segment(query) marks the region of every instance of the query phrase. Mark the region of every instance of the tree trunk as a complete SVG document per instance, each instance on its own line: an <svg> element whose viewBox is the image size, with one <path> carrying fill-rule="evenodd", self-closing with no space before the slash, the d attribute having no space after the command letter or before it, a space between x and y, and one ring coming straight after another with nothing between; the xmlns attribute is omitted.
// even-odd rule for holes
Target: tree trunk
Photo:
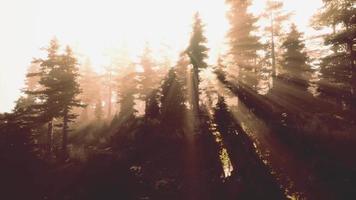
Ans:
<svg viewBox="0 0 356 200"><path fill-rule="evenodd" d="M274 35L274 24L273 15L271 15L271 46L272 50L271 48L272 65L272 77L275 77L276 75L276 65L275 50Z"/></svg>
<svg viewBox="0 0 356 200"><path fill-rule="evenodd" d="M354 115L356 115L356 70L355 66L356 58L356 54L354 50L353 49L353 41L351 40L348 44L348 48L350 52L350 62L351 80L351 109ZM354 120L353 119L352 123L355 123L356 121Z"/></svg>
<svg viewBox="0 0 356 200"><path fill-rule="evenodd" d="M50 157L52 153L53 145L52 146L53 136L53 119L51 119L48 123L47 141L47 151L48 157Z"/></svg>
<svg viewBox="0 0 356 200"><path fill-rule="evenodd" d="M63 122L62 137L62 154L64 161L68 156L67 146L68 136L68 111L65 111L63 118Z"/></svg>
<svg viewBox="0 0 356 200"><path fill-rule="evenodd" d="M192 100L192 108L195 120L195 125L194 127L196 131L199 130L200 124L199 118L200 120L199 111L199 71L197 67L194 67L193 70L193 80L192 97L190 98L194 98Z"/></svg>
<svg viewBox="0 0 356 200"><path fill-rule="evenodd" d="M109 91L108 98L108 109L107 118L109 119L111 118L112 102L112 88L111 83L112 75L110 70L109 75L109 89L108 93Z"/></svg>

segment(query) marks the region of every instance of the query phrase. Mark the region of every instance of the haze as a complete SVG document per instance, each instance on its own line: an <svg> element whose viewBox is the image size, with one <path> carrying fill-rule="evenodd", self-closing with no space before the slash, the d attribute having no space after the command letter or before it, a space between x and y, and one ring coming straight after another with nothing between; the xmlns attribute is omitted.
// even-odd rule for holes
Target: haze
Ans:
<svg viewBox="0 0 356 200"><path fill-rule="evenodd" d="M129 49L131 57L135 57L141 52L142 44L148 42L152 49L157 52L163 50L173 59L177 56L177 52L187 46L193 12L199 11L206 26L206 35L209 42L208 46L212 49L209 60L214 61L226 43L224 39L228 25L225 12L227 8L223 0L150 0L94 0L90 1L80 0L32 0L28 1L18 0L0 0L0 22L1 26L0 37L0 112L9 112L14 107L14 102L20 95L26 71L32 58L41 54L40 48L47 44L50 39L56 36L61 43L70 44L81 57L89 57L96 71L101 72L105 66L109 65L110 57L115 49L125 46ZM293 20L301 30L310 34L311 30L308 26L310 17L321 5L321 0L308 1L307 7L298 1L285 0L285 8L294 12ZM255 13L260 12L264 7L265 0L256 0L252 8Z"/></svg>

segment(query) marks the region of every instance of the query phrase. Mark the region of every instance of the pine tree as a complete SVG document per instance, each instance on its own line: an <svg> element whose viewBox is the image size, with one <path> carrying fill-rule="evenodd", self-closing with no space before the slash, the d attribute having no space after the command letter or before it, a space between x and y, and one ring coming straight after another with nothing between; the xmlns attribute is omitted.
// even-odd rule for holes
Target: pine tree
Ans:
<svg viewBox="0 0 356 200"><path fill-rule="evenodd" d="M52 151L53 135L53 118L63 118L62 131L62 144L63 158L67 158L67 148L68 124L77 117L71 113L73 107L81 106L80 101L75 97L80 93L79 84L77 81L79 75L77 67L77 61L73 54L71 49L68 46L64 54L59 54L59 43L54 39L50 42L50 46L47 49L48 54L46 59L38 59L34 62L40 64L40 71L36 74L40 78L39 83L41 89L33 91L26 91L29 95L34 95L35 100L40 101L32 106L32 107L38 115L37 123L48 123L47 143L48 147L48 156L50 156Z"/></svg>
<svg viewBox="0 0 356 200"><path fill-rule="evenodd" d="M36 63L32 62L29 68L28 69L25 82L26 86L25 91L34 91L40 89L39 87L40 87L39 81L40 79L38 75L40 68L40 66Z"/></svg>
<svg viewBox="0 0 356 200"><path fill-rule="evenodd" d="M28 123L34 125L31 127L35 127L40 124L41 124L41 122L37 122L38 116L38 112L37 114L35 107L39 105L37 105L35 92L41 90L41 86L39 83L40 79L39 74L40 66L36 63L31 63L30 67L28 69L26 76L25 83L25 87L22 91L26 94L25 95L20 97L16 102L16 105L13 111L15 113L20 113L25 116L21 117L25 120L27 120Z"/></svg>
<svg viewBox="0 0 356 200"><path fill-rule="evenodd" d="M139 90L140 97L145 103L145 107L146 107L145 111L149 111L152 108L156 94L154 94L154 90L157 86L157 79L156 81L157 75L155 69L154 71L154 66L155 64L152 57L151 56L151 51L147 43L140 59L140 64L143 70L143 71L139 76L140 82L139 80L140 92ZM153 113L148 113L149 116Z"/></svg>
<svg viewBox="0 0 356 200"><path fill-rule="evenodd" d="M158 119L160 114L160 111L158 99L158 91L156 90L154 90L150 92L150 94L146 97L145 116L146 119Z"/></svg>
<svg viewBox="0 0 356 200"><path fill-rule="evenodd" d="M228 16L230 22L231 28L228 34L229 41L230 45L230 54L233 56L234 66L238 67L239 71L239 78L253 88L257 86L257 75L258 69L256 64L258 56L256 52L262 48L261 42L260 44L259 39L254 33L258 28L256 25L258 18L253 16L253 14L249 13L248 9L251 5L251 0L229 0L225 1L230 5L230 10Z"/></svg>
<svg viewBox="0 0 356 200"><path fill-rule="evenodd" d="M176 68L172 68L169 72L161 87L162 89L162 93L160 101L161 103L161 113L162 119L161 119L163 126L169 130L176 131L182 128L183 126L186 108L185 101L185 96L183 92L183 88L181 84L178 79L177 75Z"/></svg>
<svg viewBox="0 0 356 200"><path fill-rule="evenodd" d="M58 98L60 105L60 115L63 119L62 132L62 148L64 159L68 156L67 148L68 142L68 133L69 123L73 121L78 115L73 114L72 111L74 107L82 107L81 101L77 98L81 91L78 81L79 74L77 64L78 66L77 60L74 56L72 51L70 47L66 47L65 54L61 56L59 76L58 84L61 86L58 88L59 98Z"/></svg>
<svg viewBox="0 0 356 200"><path fill-rule="evenodd" d="M125 84L126 76L134 77L136 84L138 84L138 79L139 77L137 72L136 74L136 67L131 60L128 48L126 44L123 44L112 56L111 65L111 73L107 73L107 75L104 80L104 85L108 88L107 92L102 93L102 100L105 101L105 106L108 106L108 99L113 97L111 96L116 96L116 102L115 100L116 106L115 119L117 119L122 107L121 102L121 94L126 92ZM109 78L109 74L111 74L111 78ZM111 89L108 87L111 85ZM108 91L112 90L111 93Z"/></svg>
<svg viewBox="0 0 356 200"><path fill-rule="evenodd" d="M155 70L157 75L155 76L157 80L161 81L162 80L165 78L168 73L170 69L173 65L172 63L172 59L170 55L169 55L167 51L171 50L170 49L167 45L164 50L160 51L161 54L163 54L160 59L156 64L158 69L156 70Z"/></svg>
<svg viewBox="0 0 356 200"><path fill-rule="evenodd" d="M231 123L230 119L231 117L224 97L219 95L218 100L216 105L215 110L214 118L217 123L218 130L219 130L224 133L225 133L231 130Z"/></svg>
<svg viewBox="0 0 356 200"><path fill-rule="evenodd" d="M36 188L33 177L36 172L41 168L38 156L37 146L34 139L33 124L28 122L27 115L22 108L28 108L27 103L22 101L23 99L17 101L16 106L12 113L0 114L0 172L1 198L8 199L36 199L41 198L36 193Z"/></svg>
<svg viewBox="0 0 356 200"><path fill-rule="evenodd" d="M58 41L56 39L52 39L48 48L46 48L47 53L47 57L44 59L35 59L33 63L39 64L40 68L38 73L34 74L40 78L39 82L41 89L34 91L26 91L26 93L30 95L34 95L36 99L40 102L32 107L38 113L38 117L37 122L48 123L47 140L47 152L49 157L52 151L53 145L53 119L60 116L60 109L58 96L59 96L58 92L61 86L58 81L60 77L58 77L59 73L58 74L60 63L60 57L58 53L59 47Z"/></svg>
<svg viewBox="0 0 356 200"><path fill-rule="evenodd" d="M283 42L281 47L285 50L282 56L281 64L283 68L287 71L288 76L293 78L302 79L303 81L303 75L308 69L307 64L308 56L307 58L307 53L305 51L305 45L302 40L301 37L302 37L302 33L298 32L297 28L295 24L291 24L291 29L289 33L284 42Z"/></svg>
<svg viewBox="0 0 356 200"><path fill-rule="evenodd" d="M185 99L186 102L187 98L186 100L187 93L188 79L190 60L188 55L184 52L182 53L181 53L177 62L175 66L174 65L175 71L175 72L178 81L182 87L183 92Z"/></svg>
<svg viewBox="0 0 356 200"><path fill-rule="evenodd" d="M286 199L280 187L275 179L274 179L269 170L261 160L257 153L253 142L239 124L235 120L232 114L229 110L224 97L219 96L214 112L214 121L216 124L218 130L222 137L222 141L227 150L229 156L233 167L232 177L231 178L239 181L243 185L232 185L233 189L237 187L242 188L236 196L231 196L231 198L238 199ZM237 184L233 180L230 184Z"/></svg>
<svg viewBox="0 0 356 200"><path fill-rule="evenodd" d="M324 58L322 59L321 70L322 76L325 82L332 84L341 84L343 88L345 88L341 95L341 100L344 108L351 106L356 109L356 69L355 65L356 61L356 52L354 47L356 39L356 10L353 0L323 0L323 6L319 13L314 16L313 23L314 27L317 29L328 27L332 28L333 32L325 37L325 44L331 45L332 53ZM328 89L321 85L322 90L326 93Z"/></svg>
<svg viewBox="0 0 356 200"><path fill-rule="evenodd" d="M290 13L285 13L281 10L283 10L283 2L281 1L272 0L268 0L266 10L264 14L262 15L270 21L270 25L266 27L267 32L269 32L271 37L270 38L270 54L272 62L272 76L275 77L277 73L277 57L276 44L278 39L281 35L282 28L283 22L285 22L290 17Z"/></svg>
<svg viewBox="0 0 356 200"><path fill-rule="evenodd" d="M196 13L194 17L193 29L189 45L187 49L186 48L186 52L190 59L190 63L191 63L193 67L192 72L192 89L191 87L192 92L191 96L192 100L191 101L191 105L193 109L193 113L197 115L199 112L199 81L200 83L199 72L203 69L204 69L208 67L208 65L205 60L208 58L208 49L206 46L207 40L205 36L203 35L203 31L204 25L203 27L202 21L199 15L199 13Z"/></svg>

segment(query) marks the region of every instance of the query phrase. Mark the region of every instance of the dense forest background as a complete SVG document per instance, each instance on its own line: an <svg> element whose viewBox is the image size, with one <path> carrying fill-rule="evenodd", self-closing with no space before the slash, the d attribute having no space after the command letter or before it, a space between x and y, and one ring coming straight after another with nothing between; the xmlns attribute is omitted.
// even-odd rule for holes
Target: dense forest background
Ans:
<svg viewBox="0 0 356 200"><path fill-rule="evenodd" d="M356 160L354 156L356 149L356 6L354 0L323 0L323 6L310 22L320 34L317 38L306 38L289 18L291 14L283 11L283 3L279 1L268 1L265 11L258 17L249 12L251 0L225 0L231 8L227 14L230 24L230 29L227 35L229 49L213 66L207 63L208 56L207 39L204 34L204 23L197 12L193 18L192 29L188 46L180 51L178 62L173 62L168 58L163 62L156 62L148 43L137 62L130 60L124 49L118 54L104 73L97 73L89 61L79 62L77 56L69 46L63 48L55 37L44 49L46 56L32 60L26 78L26 85L12 112L0 114L0 199L48 199L52 200L103 199L192 199L272 199L356 199ZM256 26L259 19L268 20L269 24L264 30ZM306 43L313 40L315 44L313 49L306 48ZM331 30L331 34L325 34L325 29ZM283 28L286 24L291 24L287 30Z"/></svg>

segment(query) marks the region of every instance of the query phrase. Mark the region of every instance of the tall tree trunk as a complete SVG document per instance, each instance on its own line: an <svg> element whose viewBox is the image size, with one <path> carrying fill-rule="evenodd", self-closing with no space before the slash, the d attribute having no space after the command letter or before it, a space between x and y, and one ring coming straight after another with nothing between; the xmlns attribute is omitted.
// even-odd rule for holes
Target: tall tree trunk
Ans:
<svg viewBox="0 0 356 200"><path fill-rule="evenodd" d="M108 111L107 118L109 119L111 118L112 102L112 88L111 81L112 77L112 73L110 70L109 75L109 87L108 102Z"/></svg>
<svg viewBox="0 0 356 200"><path fill-rule="evenodd" d="M108 112L107 116L110 120L111 115L112 105L111 99L112 97L112 91L111 86L109 86L109 90L108 105Z"/></svg>
<svg viewBox="0 0 356 200"><path fill-rule="evenodd" d="M47 139L47 151L48 157L50 157L52 153L53 147L52 140L53 142L53 119L51 119L48 123Z"/></svg>
<svg viewBox="0 0 356 200"><path fill-rule="evenodd" d="M192 108L193 120L191 123L193 124L193 128L195 133L199 132L200 126L199 106L199 66L196 61L194 57L194 56L189 53L188 54L189 58L190 56L191 63L193 66L191 73L189 78L191 79L191 88L189 96L190 96L190 101Z"/></svg>
<svg viewBox="0 0 356 200"><path fill-rule="evenodd" d="M276 75L276 65L275 50L274 33L274 23L273 14L271 14L271 46L272 50L271 48L272 65L272 77L275 77Z"/></svg>
<svg viewBox="0 0 356 200"><path fill-rule="evenodd" d="M353 46L354 45L352 39L348 44L348 48L350 52L350 62L351 80L351 109L354 116L355 116L356 114L356 68L355 64L356 60L356 51L354 51ZM356 123L356 121L354 120L353 120L352 123ZM354 117L353 117L353 119L356 118Z"/></svg>
<svg viewBox="0 0 356 200"><path fill-rule="evenodd" d="M190 98L193 98L192 104L192 108L195 120L195 126L194 126L196 131L198 130L200 126L200 123L199 118L200 120L199 111L199 71L197 67L194 67L193 70L193 80L192 97Z"/></svg>
<svg viewBox="0 0 356 200"><path fill-rule="evenodd" d="M62 137L62 154L64 161L68 156L67 144L68 142L68 111L65 111L63 118L63 122Z"/></svg>

